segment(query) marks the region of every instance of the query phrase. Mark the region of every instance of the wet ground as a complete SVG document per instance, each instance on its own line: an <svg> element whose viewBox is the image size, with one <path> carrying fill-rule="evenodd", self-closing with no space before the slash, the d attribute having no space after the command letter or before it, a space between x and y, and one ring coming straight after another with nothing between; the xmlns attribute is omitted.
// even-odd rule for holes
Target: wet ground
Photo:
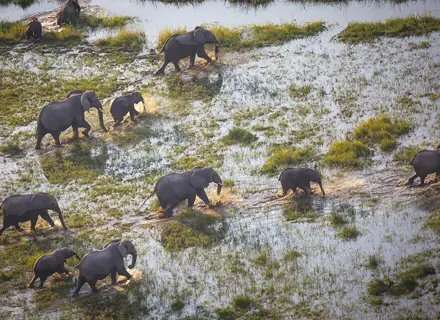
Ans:
<svg viewBox="0 0 440 320"><path fill-rule="evenodd" d="M112 12L143 17L140 23L154 38L161 26L178 24L192 26L194 21L242 24L266 21L278 22L294 19L301 21L322 19L328 23L328 30L318 36L243 53L221 52L219 69L201 66L195 71L183 71L183 80L194 74L205 81L212 90L205 96L186 98L172 96L165 80L151 75L158 67L141 56L127 63L119 63L104 54L99 56L80 51L43 53L15 48L1 61L1 69L25 70L66 79L87 76L116 78L121 87L110 97L101 98L107 112L111 100L123 91L139 89L146 99L146 112L135 125L129 121L105 134L100 131L95 114L86 115L92 124L92 139L81 144L92 179L85 182L71 174L59 179L64 167L53 169L50 158L64 164L76 157L69 130L62 141L67 145L57 152L49 135L45 138L42 152L33 151L34 138L24 134L35 129L35 121L10 133L6 124L2 124L2 143L17 133L24 152L12 157L3 156L0 162L1 199L11 194L41 191L55 194L68 222L80 220L65 239L88 238L87 249L96 249L113 237L132 238L139 253L136 269L142 270L142 278L121 290L129 293L136 288L136 302L144 308L141 318L172 319L191 317L203 319L216 318L215 309L230 307L238 296L248 296L255 304L247 312L263 309L269 313L261 318L348 319L437 318L439 314L438 274L439 270L438 235L424 224L432 208L432 198L438 196L439 184L433 183L423 188L398 186L412 174L411 167L393 160L394 154L406 146L415 145L432 149L440 142L439 99L430 99L429 93L440 93L440 33L402 39L381 39L373 44L347 45L335 41L334 37L350 20L373 20L426 12L440 17L437 1L411 1L399 5L373 2L350 2L346 5L328 6L277 2L260 9L245 10L220 2L209 1L176 9L170 5L133 2L121 9L115 0L103 3L93 1ZM220 238L211 245L169 252L161 239L161 231L167 221L156 218L152 200L140 211L139 206L160 175L182 169L182 162L191 156L214 166L222 178L232 180L234 184L217 197L212 185L207 195L219 205L209 210L198 200L194 210L220 218L215 227ZM381 113L410 120L413 130L399 138L396 151L384 152L375 147L372 166L352 171L327 167L322 160L331 143L348 135L359 122ZM282 199L274 197L280 190L277 178L258 173L270 154L269 147L275 143L286 143L313 149L315 156L302 166L313 167L316 163L323 176L323 183L327 196L295 194ZM399 296L385 295L382 301L372 301L367 287L373 279L392 278L419 263L432 265L438 273L420 280L412 293ZM0 301L7 317L26 318L36 307L32 289L9 289ZM222 139L234 125L249 130L258 136L258 140L248 145L223 145ZM63 317L67 309L76 307L74 299L59 298L58 302L41 309L36 317ZM360 233L352 239L341 239L342 226L332 226L331 219L336 212ZM304 97L291 97L288 89L292 87L311 86L311 92ZM39 223L44 235L54 237L66 235L63 231L50 231L45 223ZM256 125L273 126L275 133L255 130ZM31 241L31 237L6 232L4 236ZM102 296L114 294L107 279L103 288ZM170 11L177 15L168 22L163 16ZM414 50L414 44L428 42L429 46ZM175 213L176 218L185 214L183 204ZM44 3L29 8L26 14L39 10ZM85 300L90 291L86 285L80 298ZM404 104L402 98L411 98L412 105ZM109 128L113 120L106 114L106 123ZM423 257L416 261L408 258L417 254ZM377 268L371 265L372 257L379 262ZM299 219L288 218L299 211Z"/></svg>

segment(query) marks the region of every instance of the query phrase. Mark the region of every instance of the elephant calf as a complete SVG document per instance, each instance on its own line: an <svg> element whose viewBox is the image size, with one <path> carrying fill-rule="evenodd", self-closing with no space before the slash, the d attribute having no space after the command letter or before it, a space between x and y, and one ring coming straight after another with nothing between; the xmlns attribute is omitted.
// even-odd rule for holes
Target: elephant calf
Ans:
<svg viewBox="0 0 440 320"><path fill-rule="evenodd" d="M16 195L8 197L4 200L1 206L3 213L3 226L0 230L0 235L10 226L15 226L17 230L21 230L19 223L31 220L31 230L34 231L39 215L53 227L54 223L48 214L48 210L52 210L58 213L59 218L64 229L67 230L62 214L57 201L54 196L44 193L36 193L34 194Z"/></svg>
<svg viewBox="0 0 440 320"><path fill-rule="evenodd" d="M119 124L127 113L130 113L130 119L135 122L134 116L139 114L139 112L135 110L134 105L135 104L140 102L144 103L144 100L140 92L131 92L115 99L112 103L110 110L110 112L115 122L114 126L115 125Z"/></svg>
<svg viewBox="0 0 440 320"><path fill-rule="evenodd" d="M421 181L420 185L424 185L425 181L424 181L427 175L432 173L436 173L436 177L440 177L440 144L436 150L423 150L417 153L413 158L410 163L413 167L416 173L415 175L410 178L407 184L413 184L414 180L419 176Z"/></svg>
<svg viewBox="0 0 440 320"><path fill-rule="evenodd" d="M28 23L26 28L25 33L27 39L33 39L36 41L40 41L42 37L42 26L39 20L35 17Z"/></svg>
<svg viewBox="0 0 440 320"><path fill-rule="evenodd" d="M212 206L204 190L212 181L218 185L217 190L217 194L221 193L222 181L216 170L215 172L212 167L202 168L204 167L197 167L189 171L179 174L173 173L166 175L159 179L155 186L153 193L147 198L141 206L152 196L156 193L160 204L165 212L165 217L168 218L172 216L173 210L180 202L186 199L188 200L188 207L192 207L197 196L207 204L207 205Z"/></svg>
<svg viewBox="0 0 440 320"><path fill-rule="evenodd" d="M107 244L103 250L91 252L84 256L78 265L77 264L74 268L79 270L79 274L77 286L73 295L78 295L83 285L87 282L90 286L93 292L97 292L96 284L98 280L101 280L111 274L112 284L116 284L116 273L124 276L129 279L132 277L125 268L124 263L124 259L129 253L132 257L132 263L127 267L131 269L136 265L137 253L132 241L126 239L122 240L118 240L114 240Z"/></svg>
<svg viewBox="0 0 440 320"><path fill-rule="evenodd" d="M322 185L320 173L315 170L306 168L287 168L281 172L278 179L281 183L283 191L283 197L287 194L288 190L292 189L295 193L297 188L301 189L307 194L312 193L310 182L315 182L319 184L321 190L323 195L326 196Z"/></svg>
<svg viewBox="0 0 440 320"><path fill-rule="evenodd" d="M78 17L80 13L81 9L80 5L79 5L77 0L67 0L65 3L56 14L57 22L56 22L58 26L61 26L63 22L64 23L71 23L75 21Z"/></svg>
<svg viewBox="0 0 440 320"><path fill-rule="evenodd" d="M78 255L73 251L67 248L64 248L56 250L50 254L41 256L34 265L34 276L32 280L28 285L28 287L33 287L35 282L39 277L40 281L39 287L42 288L44 283L48 276L50 276L55 273L63 273L67 274L70 272L65 268L64 264L68 258L75 256L79 261L80 259Z"/></svg>

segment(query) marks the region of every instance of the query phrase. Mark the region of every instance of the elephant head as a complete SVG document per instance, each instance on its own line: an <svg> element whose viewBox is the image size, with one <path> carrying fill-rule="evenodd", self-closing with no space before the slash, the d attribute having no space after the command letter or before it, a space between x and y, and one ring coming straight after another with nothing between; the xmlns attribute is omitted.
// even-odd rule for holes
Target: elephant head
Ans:
<svg viewBox="0 0 440 320"><path fill-rule="evenodd" d="M130 265L127 267L131 269L135 266L137 257L137 253L135 248L133 244L130 240L126 239L125 239L119 242L118 249L122 257L126 258L125 257L129 254L132 256L132 260ZM112 240L109 244L115 243L116 240Z"/></svg>
<svg viewBox="0 0 440 320"><path fill-rule="evenodd" d="M61 260L59 261L64 261L71 257L75 256L78 260L79 261L81 260L76 252L67 248L64 248L56 250L55 255Z"/></svg>
<svg viewBox="0 0 440 320"><path fill-rule="evenodd" d="M57 212L61 223L64 229L67 230L67 226L66 226L60 209L57 201L55 197L51 195L44 193L37 193L32 196L30 203L30 206L35 209L44 209L51 210Z"/></svg>
<svg viewBox="0 0 440 320"><path fill-rule="evenodd" d="M144 100L140 92L136 91L137 92L130 92L127 94L132 102L135 104L140 102L144 103Z"/></svg>
<svg viewBox="0 0 440 320"><path fill-rule="evenodd" d="M103 117L103 108L101 103L96 95L94 91L88 90L81 94L81 103L84 110L85 111L89 111L90 107L95 107L98 111L98 115L101 128L105 131L107 131L104 124Z"/></svg>
<svg viewBox="0 0 440 320"><path fill-rule="evenodd" d="M194 30L194 40L198 43L203 44L201 45L208 44L215 44L215 51L216 57L218 54L220 44L214 34L210 31L203 28L199 26L196 26Z"/></svg>
<svg viewBox="0 0 440 320"><path fill-rule="evenodd" d="M222 180L216 171L211 167L204 168L202 167L196 167L191 170L192 172L191 176L189 181L192 186L197 189L204 188L208 186L210 182L213 182L217 184L217 194L220 194L222 187Z"/></svg>

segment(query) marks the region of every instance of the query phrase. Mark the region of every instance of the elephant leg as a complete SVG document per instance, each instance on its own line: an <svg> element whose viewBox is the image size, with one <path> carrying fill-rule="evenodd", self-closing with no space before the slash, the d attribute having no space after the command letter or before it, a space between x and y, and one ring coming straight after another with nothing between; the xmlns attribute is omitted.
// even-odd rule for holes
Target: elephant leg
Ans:
<svg viewBox="0 0 440 320"><path fill-rule="evenodd" d="M61 144L59 140L60 132L52 132L51 134L55 142L57 148L58 146L58 148L61 147Z"/></svg>
<svg viewBox="0 0 440 320"><path fill-rule="evenodd" d="M174 67L175 65L175 70L176 72L180 72L181 70L179 66L179 62L177 61L173 61Z"/></svg>
<svg viewBox="0 0 440 320"><path fill-rule="evenodd" d="M129 113L130 113L130 118L132 122L136 122L135 117L134 119L135 113L134 107L132 111L131 109Z"/></svg>
<svg viewBox="0 0 440 320"><path fill-rule="evenodd" d="M73 134L75 141L78 137L78 126L73 124L72 127L72 128L74 135Z"/></svg>
<svg viewBox="0 0 440 320"><path fill-rule="evenodd" d="M190 66L193 67L195 63L195 61L196 53L194 52L195 53L191 53L190 58Z"/></svg>
<svg viewBox="0 0 440 320"><path fill-rule="evenodd" d="M407 185L411 185L415 182L414 181L418 176L416 173L414 176L410 177L407 183L405 184Z"/></svg>
<svg viewBox="0 0 440 320"><path fill-rule="evenodd" d="M84 284L86 283L86 281L85 277L79 276L79 277L76 289L75 290L73 295L76 296L80 293L79 292Z"/></svg>
<svg viewBox="0 0 440 320"><path fill-rule="evenodd" d="M38 124L37 129L37 142L35 148L36 149L41 149L41 142L44 137L46 134L47 133L43 126L40 124Z"/></svg>
<svg viewBox="0 0 440 320"><path fill-rule="evenodd" d="M420 177L421 181L420 185L423 186L425 185L425 181L426 175L421 175Z"/></svg>
<svg viewBox="0 0 440 320"><path fill-rule="evenodd" d="M41 212L40 215L43 219L47 221L51 226L52 227L56 226L55 225L54 222L49 215L47 210L45 210Z"/></svg>
<svg viewBox="0 0 440 320"><path fill-rule="evenodd" d="M42 288L43 288L43 285L46 280L48 276L46 275L41 275L40 278L40 282L39 287Z"/></svg>
<svg viewBox="0 0 440 320"><path fill-rule="evenodd" d="M112 286L113 285L117 284L116 283L116 270L112 270L111 273Z"/></svg>
<svg viewBox="0 0 440 320"><path fill-rule="evenodd" d="M17 231L22 231L22 230L18 223L14 224L14 225Z"/></svg>
<svg viewBox="0 0 440 320"><path fill-rule="evenodd" d="M89 135L88 134L91 129L91 126L84 120L82 127L83 127L86 129L82 131L82 132L85 137L89 138Z"/></svg>
<svg viewBox="0 0 440 320"><path fill-rule="evenodd" d="M188 198L188 207L192 207L194 204L196 198L196 194L192 194L194 195L190 195Z"/></svg>
<svg viewBox="0 0 440 320"><path fill-rule="evenodd" d="M164 211L165 215L165 218L169 218L171 217L173 212L173 209L175 206L176 205L168 204L165 209Z"/></svg>
<svg viewBox="0 0 440 320"><path fill-rule="evenodd" d="M212 60L207 54L206 51L205 51L203 46L198 46L196 50L197 56L206 60L209 62L213 61Z"/></svg>
<svg viewBox="0 0 440 320"><path fill-rule="evenodd" d="M97 280L93 280L89 282L89 284L91 288L93 293L98 293L99 291L96 287Z"/></svg>
<svg viewBox="0 0 440 320"><path fill-rule="evenodd" d="M163 74L166 67L169 63L170 62L172 61L168 59L167 55L165 55L164 63L163 64L160 69L156 71L155 75Z"/></svg>
<svg viewBox="0 0 440 320"><path fill-rule="evenodd" d="M35 231L36 224L38 219L38 215L35 216L35 217L31 219L31 231Z"/></svg>
<svg viewBox="0 0 440 320"><path fill-rule="evenodd" d="M128 279L132 278L132 277L125 268L123 265L121 268L117 270L118 274L119 274L126 277Z"/></svg>
<svg viewBox="0 0 440 320"><path fill-rule="evenodd" d="M297 186L299 187L299 188L303 190L306 195L307 195L311 192L309 192L310 186L309 184L309 188L307 185L302 184Z"/></svg>
<svg viewBox="0 0 440 320"><path fill-rule="evenodd" d="M34 287L34 283L38 277L37 275L34 275L33 280L32 278L31 282L26 286L30 288Z"/></svg>
<svg viewBox="0 0 440 320"><path fill-rule="evenodd" d="M204 203L210 207L212 207L212 205L205 192L204 189L198 189L197 191L197 195Z"/></svg>

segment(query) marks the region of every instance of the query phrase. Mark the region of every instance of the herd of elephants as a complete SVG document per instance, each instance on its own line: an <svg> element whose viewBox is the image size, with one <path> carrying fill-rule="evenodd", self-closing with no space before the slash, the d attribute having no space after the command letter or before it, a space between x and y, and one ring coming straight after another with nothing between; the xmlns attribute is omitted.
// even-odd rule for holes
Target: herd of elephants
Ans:
<svg viewBox="0 0 440 320"><path fill-rule="evenodd" d="M28 287L33 287L35 281L39 278L39 286L43 287L45 280L54 273L69 273L64 264L68 258L75 257L81 262L73 268L80 270L74 295L78 294L82 286L87 282L94 293L97 281L111 275L113 285L116 281L116 274L131 278L124 265L124 258L131 254L131 262L128 268L133 268L136 262L137 252L132 242L127 239L117 239L110 242L101 250L88 253L81 259L73 250L66 248L59 249L50 254L39 257L34 266L34 277ZM103 121L103 111L101 103L93 90L72 90L63 101L51 102L42 108L38 117L36 135L37 141L35 149L40 149L43 137L49 133L54 139L57 147L61 146L59 139L60 134L71 126L76 139L78 136L78 127L86 128L83 133L87 137L91 128L85 119L84 112L93 107L97 108L101 127L105 131L107 130ZM175 207L182 201L187 200L188 206L193 206L197 195L208 207L212 205L204 189L212 182L217 184L217 195L222 191L222 178L212 167L197 167L183 173L169 173L158 180L151 195L147 199L156 194L166 218L170 218ZM0 236L10 225L20 230L19 222L31 221L31 230L34 231L39 215L53 227L55 223L48 214L48 209L57 212L63 228L67 230L61 210L55 197L45 193L13 195L4 199L1 205L3 213L3 226L0 230ZM180 70L178 63L181 58L189 57L192 66L196 55L211 62L204 49L204 43L215 43L217 54L219 43L211 32L197 26L193 31L180 35L174 35L167 40L161 52L165 54L164 64L155 74L163 73L168 63L173 61L176 71ZM325 196L319 172L308 168L287 168L279 175L284 197L290 189L295 192L299 187L306 194L312 193L310 182L316 182ZM440 145L434 150L422 150L414 156L411 162L416 174L409 179L408 184L412 184L418 176L422 186L428 174L435 173L440 178ZM115 99L111 105L110 112L117 126L129 112L132 122L138 113L133 106L144 101L140 92L130 92ZM81 9L76 0L68 0L57 13L57 24L69 23L78 15ZM27 26L26 36L38 40L42 40L42 29L38 19L34 18Z"/></svg>

